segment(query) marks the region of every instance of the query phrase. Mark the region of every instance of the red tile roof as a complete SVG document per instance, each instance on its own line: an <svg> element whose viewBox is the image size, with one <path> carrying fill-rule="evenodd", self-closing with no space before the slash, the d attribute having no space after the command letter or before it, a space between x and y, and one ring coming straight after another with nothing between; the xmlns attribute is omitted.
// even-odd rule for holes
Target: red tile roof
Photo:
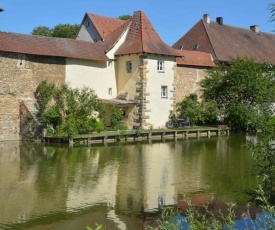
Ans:
<svg viewBox="0 0 275 230"><path fill-rule="evenodd" d="M107 17L89 13L86 13L86 14L90 19L93 23L95 27L102 39L104 39L119 27L125 23L125 20L123 20Z"/></svg>
<svg viewBox="0 0 275 230"><path fill-rule="evenodd" d="M0 51L38 55L51 56L73 58L79 59L94 60L108 60L108 58L105 54L105 45L102 43L94 43L76 40L72 39L47 37L28 35L12 33L0 32Z"/></svg>
<svg viewBox="0 0 275 230"><path fill-rule="evenodd" d="M131 23L126 39L116 52L115 55L133 54L142 53L160 54L164 55L177 56L181 55L174 49L167 45L162 41L143 11L138 11L134 13L132 18Z"/></svg>
<svg viewBox="0 0 275 230"><path fill-rule="evenodd" d="M212 59L212 57L210 53L201 52L197 51L179 50L178 52L183 56L181 57L176 58L177 65L181 65L196 66L200 66L211 67L215 66L215 64Z"/></svg>
<svg viewBox="0 0 275 230"><path fill-rule="evenodd" d="M220 25L219 23L211 21L210 24L206 23L204 20L200 20L196 25L191 28L188 32L173 45L174 48L177 48L182 45L184 50L193 50L196 44L199 44L198 51L208 52L212 54L215 61L222 61L229 62L236 59L238 57L247 57L254 58L258 62L269 62L275 65L275 34L273 34L262 32L256 33L249 29L240 28L228 25Z"/></svg>
<svg viewBox="0 0 275 230"><path fill-rule="evenodd" d="M127 20L126 22L119 27L106 37L106 39L104 39L104 43L106 44L106 51L110 50L112 48L122 35L125 30L130 26L128 25L132 22L129 20Z"/></svg>

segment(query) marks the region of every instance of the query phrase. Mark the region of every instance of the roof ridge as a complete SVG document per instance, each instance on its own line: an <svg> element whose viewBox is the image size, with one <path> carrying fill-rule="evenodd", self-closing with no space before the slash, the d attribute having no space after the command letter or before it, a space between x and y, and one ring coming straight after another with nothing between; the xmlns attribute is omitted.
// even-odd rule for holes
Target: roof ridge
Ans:
<svg viewBox="0 0 275 230"><path fill-rule="evenodd" d="M171 56L180 56L176 50L169 46L164 42L162 40L147 17L143 11L136 11L133 15L131 25L125 40L121 46L120 46L116 52L116 55L131 54L144 53L159 54Z"/></svg>
<svg viewBox="0 0 275 230"><path fill-rule="evenodd" d="M215 56L218 57L213 45L213 44L210 37L208 32L206 28L206 23L205 25L206 22L202 19L199 20L202 22L205 32L206 33L211 45L213 51ZM211 21L210 22L211 24Z"/></svg>
<svg viewBox="0 0 275 230"><path fill-rule="evenodd" d="M254 32L249 28L245 28L238 26L227 24L223 24L223 26L228 27L234 28L237 29L245 30L251 32L249 31ZM268 34L274 36L275 36L275 34L266 32L265 31L261 31L258 33L263 33ZM210 21L210 25L214 23L214 24L218 24L219 26L219 23L215 21ZM202 18L201 20L203 20Z"/></svg>
<svg viewBox="0 0 275 230"><path fill-rule="evenodd" d="M126 21L118 18L115 18L107 16L97 14L86 12L86 14L93 16L105 18L116 20L121 21Z"/></svg>
<svg viewBox="0 0 275 230"><path fill-rule="evenodd" d="M141 26L140 24L141 32L141 41L142 41L144 40L143 35L144 37L143 30L143 18L142 17L143 13L141 10L137 12L140 12L140 18ZM145 46L144 42L142 42L142 50L143 52L145 50Z"/></svg>

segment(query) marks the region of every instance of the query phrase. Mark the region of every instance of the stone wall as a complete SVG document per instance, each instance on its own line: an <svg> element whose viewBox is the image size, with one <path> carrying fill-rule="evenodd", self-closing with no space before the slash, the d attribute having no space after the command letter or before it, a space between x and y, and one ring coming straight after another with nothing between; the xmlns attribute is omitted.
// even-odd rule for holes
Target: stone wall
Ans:
<svg viewBox="0 0 275 230"><path fill-rule="evenodd" d="M176 103L180 102L181 101L187 96L192 93L196 93L199 97L201 95L201 91L200 89L199 82L203 79L204 79L207 74L206 72L207 68L199 67L177 66L176 69L175 85L176 87Z"/></svg>
<svg viewBox="0 0 275 230"><path fill-rule="evenodd" d="M34 99L33 94L37 86L42 80L46 80L60 84L65 83L65 58L52 57L18 54L19 53L0 52L0 141L5 140L21 140L20 131L20 102L25 99Z"/></svg>

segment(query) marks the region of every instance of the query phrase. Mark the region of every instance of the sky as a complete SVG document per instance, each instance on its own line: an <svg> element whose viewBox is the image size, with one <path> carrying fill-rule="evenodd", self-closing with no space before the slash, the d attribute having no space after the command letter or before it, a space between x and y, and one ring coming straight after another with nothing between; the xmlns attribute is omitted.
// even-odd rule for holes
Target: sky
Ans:
<svg viewBox="0 0 275 230"><path fill-rule="evenodd" d="M269 3L274 3L275 0L76 0L78 1L69 0L0 0L0 8L5 9L0 14L0 31L20 33L23 34L30 34L33 29L38 26L46 26L51 28L59 24L80 24L86 12L116 18L121 15L129 14L131 15L136 11L142 10L147 16L163 41L169 45L172 45L188 31L194 25L202 18L205 13L210 14L211 21L215 21L217 17L223 17L224 24L245 28L249 29L251 25L258 25L261 31L272 33L275 28L275 22L269 22L270 12L267 8Z"/></svg>

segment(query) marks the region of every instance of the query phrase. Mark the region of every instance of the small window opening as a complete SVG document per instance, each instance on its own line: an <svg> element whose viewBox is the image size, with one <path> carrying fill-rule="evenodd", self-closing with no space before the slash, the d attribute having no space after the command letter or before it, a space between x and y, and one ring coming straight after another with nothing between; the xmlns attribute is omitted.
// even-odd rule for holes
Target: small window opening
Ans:
<svg viewBox="0 0 275 230"><path fill-rule="evenodd" d="M164 72L164 61L158 61L157 64L157 71L160 72Z"/></svg>
<svg viewBox="0 0 275 230"><path fill-rule="evenodd" d="M108 91L108 93L111 97L112 95L112 88L109 88Z"/></svg>
<svg viewBox="0 0 275 230"><path fill-rule="evenodd" d="M132 71L132 62L131 61L127 61L126 64L126 69L128 73L131 73Z"/></svg>
<svg viewBox="0 0 275 230"><path fill-rule="evenodd" d="M168 87L166 86L161 86L161 98L167 98L168 96Z"/></svg>
<svg viewBox="0 0 275 230"><path fill-rule="evenodd" d="M17 67L25 67L25 55L23 54L18 54L18 58Z"/></svg>
<svg viewBox="0 0 275 230"><path fill-rule="evenodd" d="M196 44L193 49L194 50L198 50L199 46L199 44Z"/></svg>

